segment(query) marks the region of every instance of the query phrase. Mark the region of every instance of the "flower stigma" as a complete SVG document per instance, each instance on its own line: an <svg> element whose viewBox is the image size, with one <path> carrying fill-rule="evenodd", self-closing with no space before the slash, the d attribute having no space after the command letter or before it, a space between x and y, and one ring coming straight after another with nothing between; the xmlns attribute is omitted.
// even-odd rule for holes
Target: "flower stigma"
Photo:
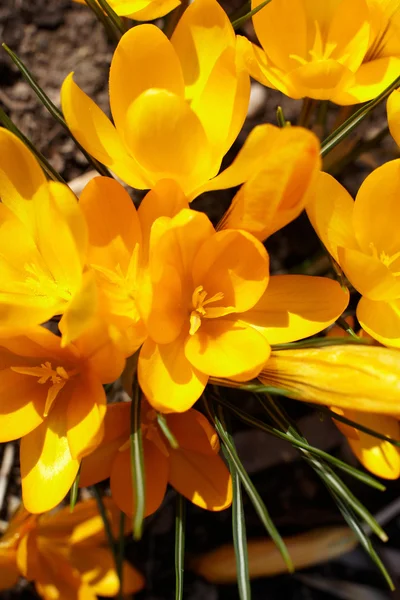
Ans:
<svg viewBox="0 0 400 600"><path fill-rule="evenodd" d="M206 317L207 313L206 309L204 307L208 304L222 300L225 295L220 291L206 301L207 294L202 285L196 287L192 295L192 305L193 309L190 315L190 327L189 334L193 335L197 332L201 325L201 318Z"/></svg>

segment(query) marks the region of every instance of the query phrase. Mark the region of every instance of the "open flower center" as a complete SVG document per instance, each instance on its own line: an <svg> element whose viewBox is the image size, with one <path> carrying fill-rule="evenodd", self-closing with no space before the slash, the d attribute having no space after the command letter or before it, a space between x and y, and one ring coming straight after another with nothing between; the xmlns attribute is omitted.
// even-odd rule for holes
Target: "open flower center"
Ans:
<svg viewBox="0 0 400 600"><path fill-rule="evenodd" d="M379 260L388 268L391 270L392 265L400 258L400 251L393 254L389 255L384 251L379 252L373 243L371 242L369 245L372 251L372 255ZM400 276L400 271L392 272L393 276Z"/></svg>
<svg viewBox="0 0 400 600"><path fill-rule="evenodd" d="M27 367L21 366L15 367L11 367L11 370L19 374L32 376L38 378L37 383L42 384L50 383L51 384L47 392L47 394L43 416L46 418L58 394L71 377L77 374L77 370L74 370L67 372L63 366L57 366L54 370L50 361L46 361L39 366L33 367Z"/></svg>
<svg viewBox="0 0 400 600"><path fill-rule="evenodd" d="M69 302L71 299L72 295L71 291L54 279L51 275L44 272L36 264L25 264L24 269L27 274L24 285L28 287L31 292L37 296L49 298L49 302L56 297Z"/></svg>
<svg viewBox="0 0 400 600"><path fill-rule="evenodd" d="M189 334L193 335L197 332L201 325L201 319L207 316L207 311L205 306L211 303L219 301L223 299L224 295L222 292L218 292L210 298L206 299L208 294L200 284L194 291L192 295L192 310L190 316L190 327Z"/></svg>

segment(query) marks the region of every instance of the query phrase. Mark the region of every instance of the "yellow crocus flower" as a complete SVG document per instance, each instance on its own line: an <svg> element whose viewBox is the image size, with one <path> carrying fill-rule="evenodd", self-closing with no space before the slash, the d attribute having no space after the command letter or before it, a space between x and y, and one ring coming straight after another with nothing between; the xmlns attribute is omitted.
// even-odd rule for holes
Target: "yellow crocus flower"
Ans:
<svg viewBox="0 0 400 600"><path fill-rule="evenodd" d="M17 581L19 574L34 583L39 596L45 600L76 598L83 600L96 600L98 596L115 597L119 590L119 582L112 553L108 546L102 519L98 513L95 499L76 504L72 515L68 506L51 514L31 515L22 506L12 519L6 532L0 539L0 589L8 589ZM123 561L123 594L130 594L140 591L144 585L144 577L126 561ZM119 535L119 511L110 498L103 498L107 514L114 537ZM125 533L131 530L131 521L126 518ZM8 560L2 560L3 554Z"/></svg>
<svg viewBox="0 0 400 600"><path fill-rule="evenodd" d="M111 63L109 87L111 110L115 126L91 99L74 83L72 73L64 81L61 94L62 108L67 122L72 132L87 151L112 170L125 182L138 189L151 189L159 180L167 178L177 181L190 200L206 189L204 185L218 173L224 156L236 138L246 117L250 88L249 78L237 47L235 33L227 16L216 0L195 0L188 8L180 20L170 41L155 25L145 24L132 28L122 37L116 49ZM240 184L242 180L230 186Z"/></svg>
<svg viewBox="0 0 400 600"><path fill-rule="evenodd" d="M362 183L354 202L346 190L332 177L325 173L319 173L316 184L307 207L307 212L318 235L328 250L341 267L352 284L362 295L357 307L357 317L363 329L382 344L400 348L400 245L397 227L400 211L398 199L400 191L400 160L390 161L376 169Z"/></svg>
<svg viewBox="0 0 400 600"><path fill-rule="evenodd" d="M149 21L157 19L164 16L181 4L180 0L108 0L109 6L120 16L129 17L137 21ZM85 4L85 0L74 0L79 3Z"/></svg>
<svg viewBox="0 0 400 600"><path fill-rule="evenodd" d="M338 104L354 104L372 99L385 89L400 73L400 0L333 0L322 3L318 0L281 0L269 4L253 16L253 23L262 48L249 42L243 37L240 42L246 55L246 61L251 75L263 84L276 89L293 98L308 97L321 100L330 100ZM252 7L256 8L263 0L252 0Z"/></svg>

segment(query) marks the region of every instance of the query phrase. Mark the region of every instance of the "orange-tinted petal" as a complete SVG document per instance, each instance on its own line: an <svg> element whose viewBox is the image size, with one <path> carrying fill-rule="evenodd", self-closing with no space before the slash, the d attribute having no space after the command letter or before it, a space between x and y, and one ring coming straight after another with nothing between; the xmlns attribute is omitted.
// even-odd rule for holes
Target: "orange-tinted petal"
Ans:
<svg viewBox="0 0 400 600"><path fill-rule="evenodd" d="M103 112L73 81L73 72L64 81L61 91L61 100L63 113L71 132L80 143L91 155L114 171L121 179L130 185L139 189L145 189L151 186L149 182L134 159L129 153L116 129Z"/></svg>
<svg viewBox="0 0 400 600"><path fill-rule="evenodd" d="M169 413L167 417L167 423L169 428L176 438L180 448L206 454L213 454L219 451L219 439L217 433L208 420L203 414L194 409L190 409L187 412L180 414Z"/></svg>
<svg viewBox="0 0 400 600"><path fill-rule="evenodd" d="M103 423L106 410L106 395L100 381L94 373L88 370L81 374L75 383L72 390L69 390L68 404L66 409L67 413L67 437L72 457L75 459L81 459L95 449L101 441L104 434L104 427Z"/></svg>
<svg viewBox="0 0 400 600"><path fill-rule="evenodd" d="M175 489L193 503L202 508L213 511L219 511L229 507L232 501L232 485L230 473L223 461L217 454L209 455L181 449L170 451L170 465L169 482Z"/></svg>
<svg viewBox="0 0 400 600"><path fill-rule="evenodd" d="M17 582L19 578L20 574L19 569L17 565L16 554L16 550L8 548L0 548L0 590L6 590L12 588Z"/></svg>
<svg viewBox="0 0 400 600"><path fill-rule="evenodd" d="M210 299L217 294L223 294L220 300L213 301L205 312L211 316L213 308L225 307L230 308L232 312L242 312L251 308L260 299L266 288L269 276L269 257L263 245L251 235L243 231L227 230L218 232L205 241L196 255L193 263L192 274L194 288L202 286Z"/></svg>
<svg viewBox="0 0 400 600"><path fill-rule="evenodd" d="M185 345L185 356L196 369L210 376L223 377L230 377L250 370L257 369L261 370L270 353L270 347L264 336L250 326L243 322L219 318L220 319L203 319L200 329L193 335L188 336Z"/></svg>
<svg viewBox="0 0 400 600"><path fill-rule="evenodd" d="M53 508L63 499L69 490L76 476L79 466L79 461L72 458L67 437L67 425L66 408L62 396L66 388L64 388L54 404L46 420L33 431L21 439L20 453L23 502L28 511L34 513L44 512Z"/></svg>
<svg viewBox="0 0 400 600"><path fill-rule="evenodd" d="M148 338L141 348L138 365L138 375L141 388L151 405L157 410L164 412L183 412L191 408L196 401L201 396L209 377L194 367L185 356L184 347L185 334L169 344L158 345Z"/></svg>
<svg viewBox="0 0 400 600"><path fill-rule="evenodd" d="M362 328L375 339L385 345L400 348L400 300L394 300L390 302L382 301L374 301L362 296L357 307L357 317Z"/></svg>
<svg viewBox="0 0 400 600"><path fill-rule="evenodd" d="M169 468L169 459L158 449L156 445L144 438L143 443L144 464L145 472L145 493L146 499L145 516L152 514L158 509L162 502L165 494L168 480ZM119 508L129 516L134 515L135 510L134 506L133 485L131 471L130 448L118 453L113 463L110 481L112 496Z"/></svg>
<svg viewBox="0 0 400 600"><path fill-rule="evenodd" d="M130 403L121 402L108 405L104 421L104 436L99 446L88 456L83 459L81 467L79 483L81 487L86 487L103 480L110 476L113 461L118 450L128 439L130 431Z"/></svg>
<svg viewBox="0 0 400 600"><path fill-rule="evenodd" d="M326 278L300 275L278 275L271 277L266 292L255 307L240 316L247 323L251 325L264 335L270 344L286 343L308 337L321 331L331 324L343 313L349 302L349 293L340 286L338 282Z"/></svg>

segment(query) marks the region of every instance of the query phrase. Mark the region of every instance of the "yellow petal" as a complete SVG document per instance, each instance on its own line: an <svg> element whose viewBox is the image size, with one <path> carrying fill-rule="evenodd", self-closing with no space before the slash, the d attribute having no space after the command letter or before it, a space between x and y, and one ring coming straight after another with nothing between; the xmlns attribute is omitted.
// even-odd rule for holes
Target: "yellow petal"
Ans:
<svg viewBox="0 0 400 600"><path fill-rule="evenodd" d="M3 128L0 128L0 153L2 157L0 171L0 195L3 203L10 208L15 215L20 219L29 230L33 233L34 229L34 221L33 208L30 202L39 189L46 181L45 175L34 156L17 136Z"/></svg>
<svg viewBox="0 0 400 600"><path fill-rule="evenodd" d="M223 294L220 300L214 301L210 304L210 308L228 307L233 312L243 312L253 307L265 291L269 276L269 257L263 245L251 235L244 231L227 230L218 232L206 240L197 253L193 264L192 275L194 288L202 286L210 299L217 294ZM211 315L211 311L207 308L206 313Z"/></svg>
<svg viewBox="0 0 400 600"><path fill-rule="evenodd" d="M46 398L46 389L37 383L37 379L32 377L26 377L9 369L2 369L0 373L0 441L4 442L20 438L32 431L43 422L43 415Z"/></svg>
<svg viewBox="0 0 400 600"><path fill-rule="evenodd" d="M162 0L155 2L152 0L143 0L139 2L136 0L126 3L126 0L113 0L116 4L115 10L119 10L118 14L132 18L139 21L149 21L154 20L166 15L181 4L181 0ZM128 15L125 11L129 11Z"/></svg>
<svg viewBox="0 0 400 600"><path fill-rule="evenodd" d="M333 98L338 90L348 87L354 83L354 75L352 71L339 62L333 59L321 60L304 64L290 72L289 77L292 84L300 95L320 100L329 100Z"/></svg>
<svg viewBox="0 0 400 600"><path fill-rule="evenodd" d="M255 235L259 240L263 240L298 216L303 209L308 199L307 193L320 165L318 138L303 128L291 127L281 129L275 143L271 149L271 155L267 157L265 167L248 180L241 188L234 198L219 227L226 228L242 229Z"/></svg>
<svg viewBox="0 0 400 600"><path fill-rule="evenodd" d="M157 90L153 89L143 93L131 104L126 116L125 126L127 143L132 153L140 164L141 168L147 172L150 180L154 183L161 179L170 178L177 181L186 194L209 178L211 166L211 149L201 122L189 105L182 97L165 90Z"/></svg>
<svg viewBox="0 0 400 600"><path fill-rule="evenodd" d="M366 62L361 65L355 74L354 81L347 87L337 92L332 99L336 104L347 105L356 104L370 100L374 98L384 91L398 76L400 71L400 57L389 56Z"/></svg>
<svg viewBox="0 0 400 600"><path fill-rule="evenodd" d="M81 194L79 203L87 224L89 237L89 251L88 262L93 265L99 265L114 271L118 267L124 275L126 274L135 245L141 243L141 234L140 225L136 210L131 198L124 188L116 181L106 177L95 177L85 187Z"/></svg>
<svg viewBox="0 0 400 600"><path fill-rule="evenodd" d="M240 316L243 320L254 327L264 335L270 344L275 344L291 342L316 334L330 325L343 313L349 302L349 293L336 282L327 278L301 275L279 275L271 277L266 291L256 306Z"/></svg>
<svg viewBox="0 0 400 600"><path fill-rule="evenodd" d="M69 391L68 404L66 408L67 414L67 437L72 457L75 459L81 459L95 449L101 441L104 434L104 427L103 423L106 410L106 395L100 381L95 374L88 371L81 375L76 381L73 389Z"/></svg>
<svg viewBox="0 0 400 600"><path fill-rule="evenodd" d="M246 323L219 318L220 319L204 319L199 330L195 334L188 337L185 344L185 355L194 368L210 376L223 377L229 377L257 368L261 369L270 354L270 347L264 336Z"/></svg>
<svg viewBox="0 0 400 600"><path fill-rule="evenodd" d="M184 84L181 67L177 56L171 43L159 28L150 24L145 24L130 29L122 37L114 53L110 70L110 80L109 85L111 110L116 127L120 135L124 138L126 123L126 115L131 104L140 94L151 89L167 90L179 96L184 96Z"/></svg>
<svg viewBox="0 0 400 600"><path fill-rule="evenodd" d="M400 348L400 300L395 300L391 302L381 301L374 301L362 296L357 307L357 317L362 328L375 339L385 345Z"/></svg>
<svg viewBox="0 0 400 600"><path fill-rule="evenodd" d="M168 481L169 469L169 459L158 449L156 445L144 438L143 445L145 476L145 516L152 514L158 509L162 502L166 491ZM133 496L133 483L131 473L131 469L130 448L118 453L113 463L110 481L112 496L119 508L130 517L135 514L135 510Z"/></svg>
<svg viewBox="0 0 400 600"><path fill-rule="evenodd" d="M124 181L133 187L144 189L152 186L140 169L134 158L130 155L117 131L111 122L101 110L73 81L73 72L64 81L61 91L61 103L65 119L73 135L89 153L112 170Z"/></svg>
<svg viewBox="0 0 400 600"><path fill-rule="evenodd" d="M169 482L177 491L201 508L213 511L220 511L230 507L232 500L232 484L229 471L218 454L209 455L180 449L170 451L170 465Z"/></svg>
<svg viewBox="0 0 400 600"><path fill-rule="evenodd" d="M370 14L367 0L352 0L350 5L346 0L342 0L336 4L332 18L330 19L329 28L326 39L326 46L333 48L331 57L337 60L354 72L359 68L365 57L370 41L371 28L370 23Z"/></svg>
<svg viewBox="0 0 400 600"><path fill-rule="evenodd" d="M154 408L163 412L183 412L191 408L202 393L209 377L192 366L184 355L184 341L186 335L169 344L158 345L148 338L141 348L138 365L138 373L140 385L147 399Z"/></svg>
<svg viewBox="0 0 400 600"><path fill-rule="evenodd" d="M381 260L389 259L400 250L400 244L396 229L393 225L400 217L400 209L398 199L400 192L400 159L388 162L374 170L363 182L357 194L354 206L353 223L355 235L362 251L369 254L376 253ZM389 267L396 272L396 262Z"/></svg>
<svg viewBox="0 0 400 600"><path fill-rule="evenodd" d="M289 397L303 401L335 406L341 408L393 415L398 413L400 394L400 353L396 350L373 346L351 346L342 345L328 347L273 351L259 378L265 384L283 388Z"/></svg>
<svg viewBox="0 0 400 600"><path fill-rule="evenodd" d="M217 61L223 52L229 47L233 48L235 44L235 34L228 17L216 0L197 0L186 9L173 34L171 41L179 58L182 67L185 84L185 95L188 100L192 100L198 98L203 90Z"/></svg>
<svg viewBox="0 0 400 600"><path fill-rule="evenodd" d="M91 325L92 321L98 310L98 292L94 271L86 271L82 279L81 285L73 296L66 308L59 324L59 328L62 334L62 344L64 347L79 338Z"/></svg>
<svg viewBox="0 0 400 600"><path fill-rule="evenodd" d="M219 439L215 430L203 414L194 409L191 409L186 412L181 414L170 413L167 417L167 423L169 428L176 438L180 448L197 452L204 454L213 454L219 452Z"/></svg>
<svg viewBox="0 0 400 600"><path fill-rule="evenodd" d="M322 242L337 262L339 260L338 251L338 246L357 249L357 244L352 227L352 223L354 204L353 200L344 187L340 184L331 176L325 173L319 173L316 179L316 182L310 194L306 208L308 216L313 226Z"/></svg>
<svg viewBox="0 0 400 600"><path fill-rule="evenodd" d="M45 421L22 439L20 453L23 502L28 511L34 513L44 512L53 508L63 499L69 490L76 476L79 466L79 461L72 458L67 437L67 425L66 408L61 397L64 388Z"/></svg>
<svg viewBox="0 0 400 600"><path fill-rule="evenodd" d="M341 267L353 285L361 294L366 296L372 300L390 300L400 297L400 282L387 266L377 258L349 248L339 248L338 256Z"/></svg>
<svg viewBox="0 0 400 600"><path fill-rule="evenodd" d="M105 479L110 476L113 461L118 450L128 439L130 432L130 412L131 404L124 402L117 403L108 405L104 421L104 436L99 446L88 456L83 459L80 474L80 486L87 487Z"/></svg>
<svg viewBox="0 0 400 600"><path fill-rule="evenodd" d="M365 468L375 475L387 479L398 479L400 476L400 454L398 449L390 443L358 430L359 440L348 439L351 448ZM400 427L398 419L390 416L382 415L371 413L363 413L355 411L354 420L362 425L386 436L398 440L400 436Z"/></svg>
<svg viewBox="0 0 400 600"><path fill-rule="evenodd" d="M400 90L398 89L392 92L387 101L387 114L389 129L391 134L398 145L400 146Z"/></svg>

